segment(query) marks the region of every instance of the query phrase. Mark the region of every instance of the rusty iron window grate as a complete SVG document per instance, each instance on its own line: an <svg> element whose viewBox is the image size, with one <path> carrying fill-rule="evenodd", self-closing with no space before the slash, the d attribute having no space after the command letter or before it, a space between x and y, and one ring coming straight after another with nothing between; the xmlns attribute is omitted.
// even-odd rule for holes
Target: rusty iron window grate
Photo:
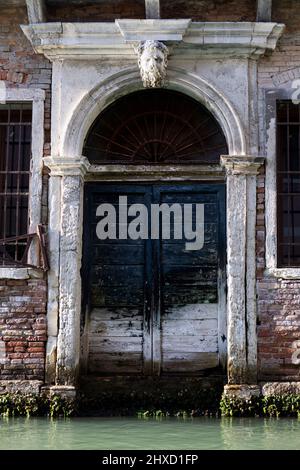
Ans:
<svg viewBox="0 0 300 470"><path fill-rule="evenodd" d="M31 105L26 103L11 103L0 105L0 222L0 238L2 243L0 245L0 266L18 265L18 260L23 259L26 253L27 241L22 235L28 233L28 210L29 188L31 153L31 144L32 110Z"/></svg>
<svg viewBox="0 0 300 470"><path fill-rule="evenodd" d="M277 103L277 224L278 250L277 263L278 267L300 267L300 108L299 104L295 104L288 100L279 100Z"/></svg>

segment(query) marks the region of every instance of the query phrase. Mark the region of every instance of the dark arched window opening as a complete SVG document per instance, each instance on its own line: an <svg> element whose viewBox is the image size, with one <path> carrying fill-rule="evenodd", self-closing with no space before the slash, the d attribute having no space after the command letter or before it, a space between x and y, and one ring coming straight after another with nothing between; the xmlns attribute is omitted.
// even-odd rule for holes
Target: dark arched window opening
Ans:
<svg viewBox="0 0 300 470"><path fill-rule="evenodd" d="M169 164L218 163L221 154L227 154L227 147L224 135L218 123L209 111L197 101L179 92L162 89L136 91L119 99L103 111L95 120L85 140L83 154L94 164Z"/></svg>

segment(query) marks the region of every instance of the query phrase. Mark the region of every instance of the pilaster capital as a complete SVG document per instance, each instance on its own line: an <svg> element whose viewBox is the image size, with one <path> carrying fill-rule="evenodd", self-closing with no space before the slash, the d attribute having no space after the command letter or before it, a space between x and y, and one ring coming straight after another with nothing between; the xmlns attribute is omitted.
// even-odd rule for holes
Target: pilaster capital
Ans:
<svg viewBox="0 0 300 470"><path fill-rule="evenodd" d="M260 156L246 155L222 155L220 158L221 167L222 166L225 168L227 176L230 175L257 175L261 166L263 165L264 161L264 157Z"/></svg>
<svg viewBox="0 0 300 470"><path fill-rule="evenodd" d="M65 157L58 157L52 156L43 158L44 165L49 168L51 172L51 176L80 176L83 178L90 168L90 164L87 158L83 156L73 157L75 158Z"/></svg>

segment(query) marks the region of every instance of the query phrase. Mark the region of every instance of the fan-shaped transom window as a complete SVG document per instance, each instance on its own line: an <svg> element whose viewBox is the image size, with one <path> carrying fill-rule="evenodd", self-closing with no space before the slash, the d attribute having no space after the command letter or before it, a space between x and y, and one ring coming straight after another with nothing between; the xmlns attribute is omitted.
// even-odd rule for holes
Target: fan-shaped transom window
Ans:
<svg viewBox="0 0 300 470"><path fill-rule="evenodd" d="M96 118L86 138L83 153L94 164L112 164L116 163L129 164L162 164L175 163L180 164L203 163L218 163L220 154L227 154L227 145L220 126L210 112L197 101L181 93L163 89L138 91L122 97L107 108Z"/></svg>

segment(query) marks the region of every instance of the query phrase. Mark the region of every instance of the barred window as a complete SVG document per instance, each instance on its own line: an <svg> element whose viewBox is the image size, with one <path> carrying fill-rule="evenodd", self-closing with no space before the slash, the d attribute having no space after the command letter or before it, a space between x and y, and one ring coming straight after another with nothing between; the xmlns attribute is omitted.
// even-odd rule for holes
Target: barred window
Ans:
<svg viewBox="0 0 300 470"><path fill-rule="evenodd" d="M277 263L278 267L300 267L300 109L299 104L294 104L288 100L282 100L277 102L277 206L278 210L277 225L278 247L278 256Z"/></svg>
<svg viewBox="0 0 300 470"><path fill-rule="evenodd" d="M0 239L4 240L23 235L28 232L28 205L31 150L31 138L32 112L30 104L11 103L0 105ZM6 254L2 249L1 256L1 265L7 265L7 253L12 259L16 260L23 256L26 245L26 240L7 240L6 247Z"/></svg>

